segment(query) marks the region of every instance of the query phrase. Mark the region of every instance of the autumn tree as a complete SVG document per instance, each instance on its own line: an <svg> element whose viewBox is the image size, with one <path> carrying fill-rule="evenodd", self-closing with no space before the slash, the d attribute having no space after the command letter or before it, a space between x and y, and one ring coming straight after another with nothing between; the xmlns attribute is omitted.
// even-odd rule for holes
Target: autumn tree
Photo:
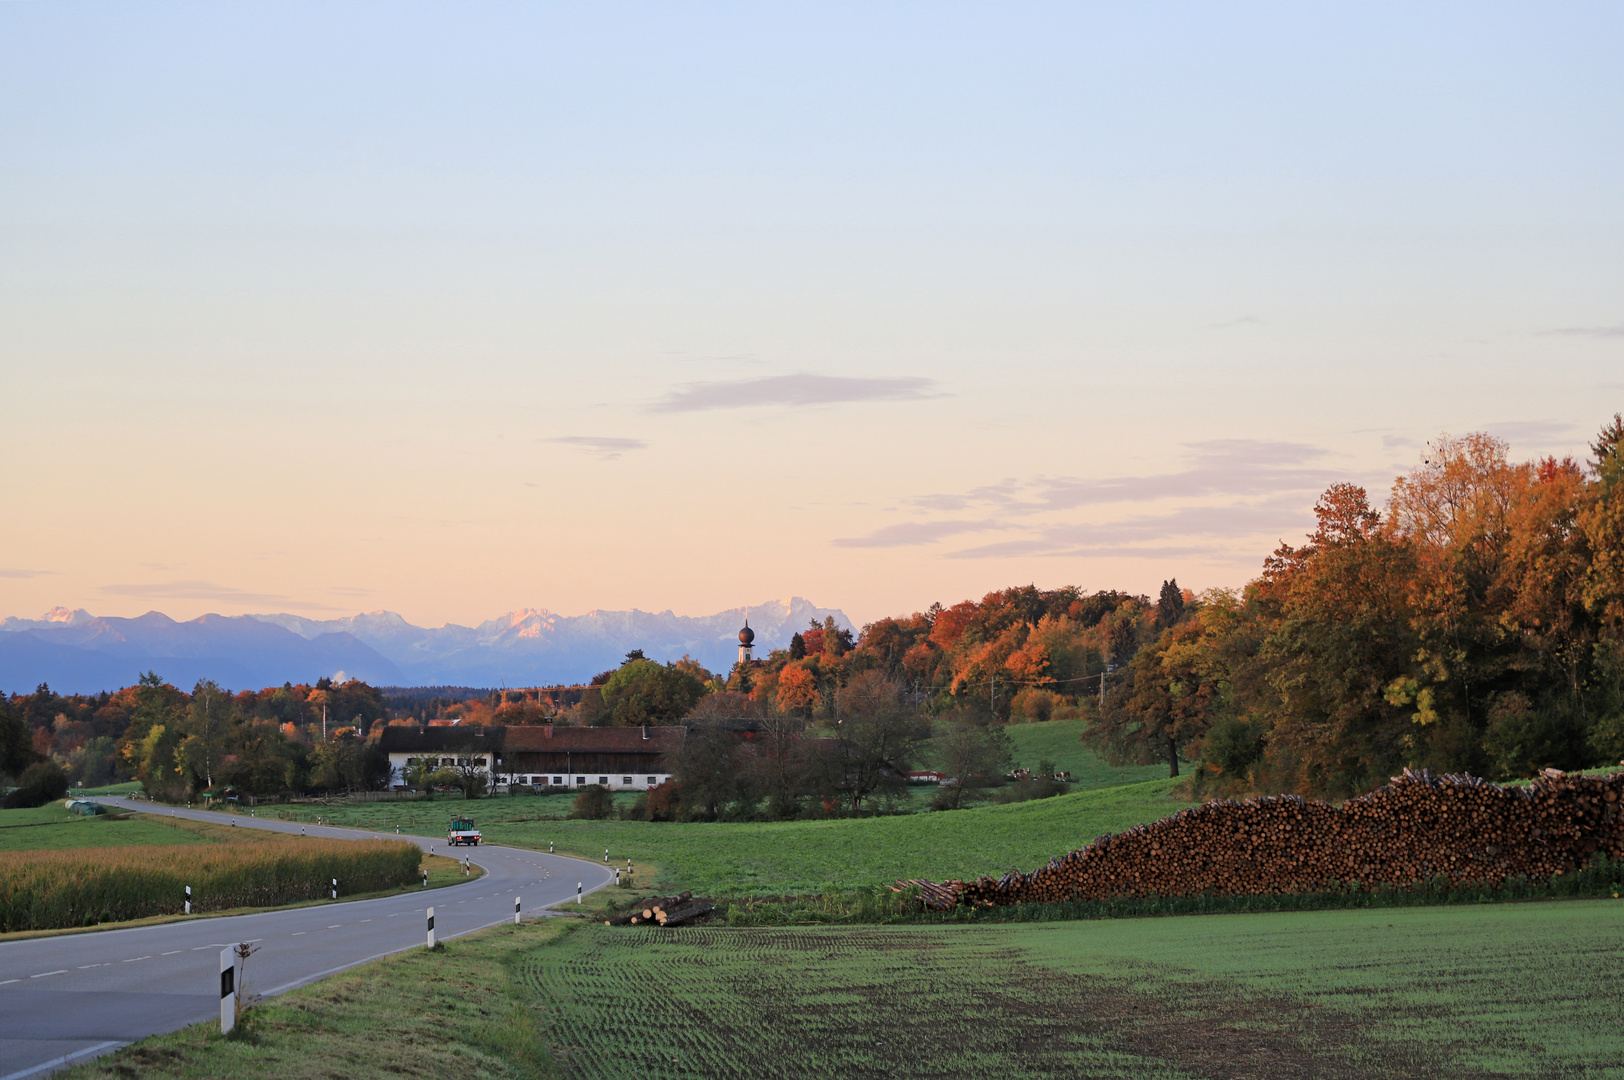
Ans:
<svg viewBox="0 0 1624 1080"><path fill-rule="evenodd" d="M814 710L822 701L815 675L806 667L798 664L784 667L778 675L775 703L781 713L807 718L811 717Z"/></svg>
<svg viewBox="0 0 1624 1080"><path fill-rule="evenodd" d="M611 675L602 687L602 701L616 725L663 724L672 723L683 718L706 693L705 681L693 670L673 664L662 665L646 659L631 658Z"/></svg>

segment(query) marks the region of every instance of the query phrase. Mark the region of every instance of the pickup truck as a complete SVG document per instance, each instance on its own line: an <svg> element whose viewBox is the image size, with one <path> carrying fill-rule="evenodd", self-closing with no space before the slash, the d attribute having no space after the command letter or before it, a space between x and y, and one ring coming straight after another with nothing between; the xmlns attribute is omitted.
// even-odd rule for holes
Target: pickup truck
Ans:
<svg viewBox="0 0 1624 1080"><path fill-rule="evenodd" d="M454 819L451 823L447 835L448 843L453 846L464 845L477 846L482 836L476 828L473 819Z"/></svg>

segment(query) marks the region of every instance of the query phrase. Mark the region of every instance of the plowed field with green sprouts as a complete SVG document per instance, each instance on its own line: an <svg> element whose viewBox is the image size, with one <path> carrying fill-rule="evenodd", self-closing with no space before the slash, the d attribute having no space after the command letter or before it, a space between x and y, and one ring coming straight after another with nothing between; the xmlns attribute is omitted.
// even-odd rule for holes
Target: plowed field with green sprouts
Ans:
<svg viewBox="0 0 1624 1080"><path fill-rule="evenodd" d="M1624 963L1624 899L1517 904L951 926L640 929L554 919L469 935L436 952L413 949L279 996L251 1011L248 1040L223 1040L209 1023L155 1037L63 1075L65 1080L216 1077L263 1080L318 1076L387 1080L400 1076L591 1080L780 1080L1021 1077L1105 1080L1486 1080L1490 1078L1624 1080L1624 1008L1616 985Z"/></svg>
<svg viewBox="0 0 1624 1080"><path fill-rule="evenodd" d="M1624 964L1624 900L1370 912L1328 912L946 928L637 930L588 926L524 960L515 973L541 1012L560 1072L570 1078L972 1077L1011 1074L1033 1077L1149 1078L1624 1077L1624 1004L1615 987Z"/></svg>

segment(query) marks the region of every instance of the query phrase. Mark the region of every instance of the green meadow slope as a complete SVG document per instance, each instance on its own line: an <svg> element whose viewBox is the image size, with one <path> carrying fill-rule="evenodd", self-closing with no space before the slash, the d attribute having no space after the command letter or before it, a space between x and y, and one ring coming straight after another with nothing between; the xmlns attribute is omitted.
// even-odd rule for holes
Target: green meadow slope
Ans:
<svg viewBox="0 0 1624 1080"><path fill-rule="evenodd" d="M395 829L430 835L443 831L450 817L463 812L475 817L489 842L556 851L601 860L606 847L615 863L628 859L660 867L659 886L730 895L783 895L888 883L902 877L966 878L1032 868L1052 857L1085 845L1099 835L1165 817L1188 805L1167 795L1174 782L1165 778L1128 785L1075 792L1044 800L955 811L821 821L717 823L660 823L640 821L535 820L544 800L532 797L346 804L274 811L312 821L319 812L325 822L388 833Z"/></svg>

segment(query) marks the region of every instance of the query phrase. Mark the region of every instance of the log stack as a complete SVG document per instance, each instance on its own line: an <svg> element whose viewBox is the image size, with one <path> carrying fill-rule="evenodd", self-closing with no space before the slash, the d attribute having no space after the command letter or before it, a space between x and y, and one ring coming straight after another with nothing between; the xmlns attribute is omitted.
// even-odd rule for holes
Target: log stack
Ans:
<svg viewBox="0 0 1624 1080"><path fill-rule="evenodd" d="M1431 776L1426 770L1407 770L1385 787L1339 806L1289 795L1211 802L1120 834L1104 836L1033 871L968 882L897 881L894 890L917 888L927 909L1118 898L1305 893L1348 887L1406 887L1443 878L1451 885L1499 885L1516 876L1536 883L1585 866L1598 850L1613 859L1624 858L1624 771L1607 777L1570 776L1548 769L1526 787L1501 787L1467 775Z"/></svg>
<svg viewBox="0 0 1624 1080"><path fill-rule="evenodd" d="M650 897L634 902L629 910L604 922L607 926L630 925L672 927L684 925L699 919L715 910L715 904L712 898L694 898L691 892L685 892L669 897Z"/></svg>

